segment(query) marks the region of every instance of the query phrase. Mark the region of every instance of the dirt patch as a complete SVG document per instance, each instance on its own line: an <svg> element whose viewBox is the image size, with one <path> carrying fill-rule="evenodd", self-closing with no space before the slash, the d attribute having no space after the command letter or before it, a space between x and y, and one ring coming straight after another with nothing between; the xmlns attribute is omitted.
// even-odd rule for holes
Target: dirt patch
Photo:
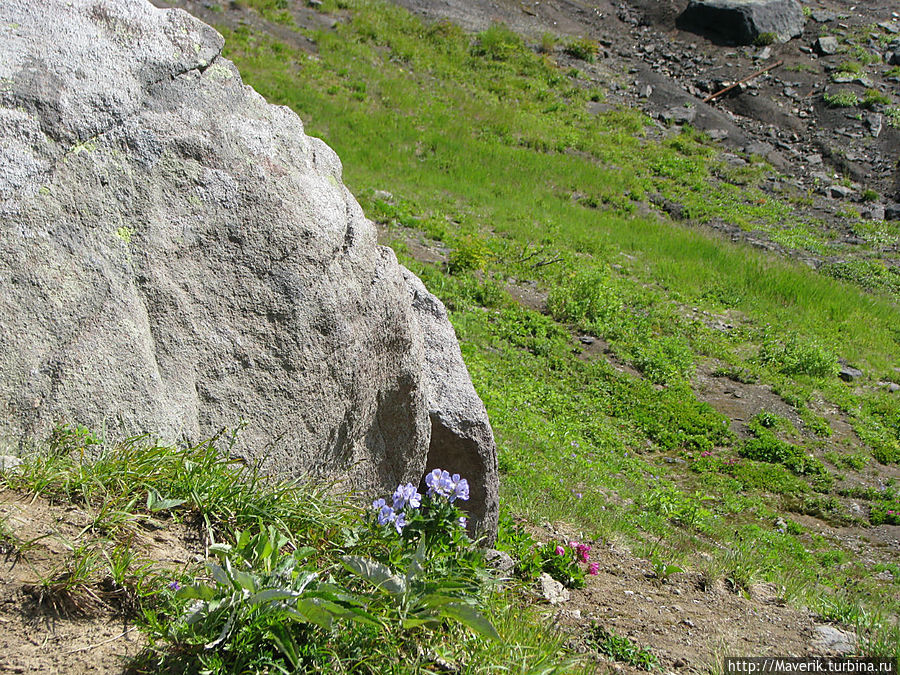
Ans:
<svg viewBox="0 0 900 675"><path fill-rule="evenodd" d="M134 520L123 524L114 542L93 530L99 514L95 509L68 504L54 504L42 498L5 491L0 496L0 673L126 673L127 662L146 646L146 641L131 620L133 609L128 590L115 584L108 574L108 559L117 544L127 546L130 553L162 570L177 570L189 565L202 550L196 533L181 524ZM82 582L73 580L80 574L75 565L79 551L96 555L96 564Z"/></svg>
<svg viewBox="0 0 900 675"><path fill-rule="evenodd" d="M769 654L800 656L835 655L814 640L821 623L814 615L788 606L781 597L781 590L773 584L753 584L746 595L730 590L724 581L708 579L703 573L692 571L672 574L664 583L656 578L650 563L633 555L622 545L593 542L589 560L599 564L597 576L587 576L585 589L569 589L570 599L553 608L559 625L573 635L573 646L585 653L592 651L590 632L596 623L617 635L627 637L637 646L647 648L658 657L663 672L703 673L720 669L723 656L761 656ZM557 528L529 528L537 540L567 541L574 534L564 525ZM639 673L638 669L599 658L618 672Z"/></svg>
<svg viewBox="0 0 900 675"><path fill-rule="evenodd" d="M745 425L760 412L770 412L786 418L797 428L802 428L803 424L796 410L783 401L779 395L775 394L769 385L740 382L725 376L716 375L715 365L705 364L699 368L693 380L693 390L698 399L711 405L715 410L729 419L730 429L739 438L749 438L751 434Z"/></svg>

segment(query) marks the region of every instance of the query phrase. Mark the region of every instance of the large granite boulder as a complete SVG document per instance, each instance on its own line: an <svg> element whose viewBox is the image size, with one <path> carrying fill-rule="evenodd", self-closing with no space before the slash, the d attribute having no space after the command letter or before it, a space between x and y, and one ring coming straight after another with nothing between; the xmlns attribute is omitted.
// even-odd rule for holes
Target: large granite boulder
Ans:
<svg viewBox="0 0 900 675"><path fill-rule="evenodd" d="M220 55L224 40L217 32L180 10L158 10L143 0L4 0L0 5L0 440L18 442L45 437L58 422L82 423L113 437L145 431L168 440L198 440L246 421L236 450L283 476L309 472L346 476L345 486L364 494L391 489L400 481L419 482L426 469L436 466L465 475L472 486L471 510L490 537L496 530L497 488L495 448L483 405L473 390L454 335L439 302L376 241L375 230L341 180L341 161L322 141L306 136L300 119L287 108L268 105Z"/></svg>
<svg viewBox="0 0 900 675"><path fill-rule="evenodd" d="M778 42L785 42L802 34L806 19L798 0L691 0L684 12L679 17L677 23L680 28L708 35L712 40L734 44L752 44L763 34L771 34Z"/></svg>

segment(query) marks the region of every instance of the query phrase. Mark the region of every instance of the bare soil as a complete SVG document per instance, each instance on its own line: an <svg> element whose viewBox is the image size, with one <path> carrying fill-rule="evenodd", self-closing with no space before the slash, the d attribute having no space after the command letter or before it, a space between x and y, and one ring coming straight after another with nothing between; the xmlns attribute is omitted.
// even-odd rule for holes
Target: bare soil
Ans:
<svg viewBox="0 0 900 675"><path fill-rule="evenodd" d="M131 590L115 585L104 571L104 551L110 553L111 546L91 530L98 512L71 504L53 504L44 499L0 491L0 520L5 530L15 535L15 542L0 538L0 673L18 673L77 674L126 672L127 661L137 655L147 644L134 624ZM192 562L199 548L197 537L186 527L170 522L149 523L136 521L126 526L118 537L136 556L162 570L182 568ZM91 549L100 556L101 564L85 583L68 583L73 577L73 549Z"/></svg>

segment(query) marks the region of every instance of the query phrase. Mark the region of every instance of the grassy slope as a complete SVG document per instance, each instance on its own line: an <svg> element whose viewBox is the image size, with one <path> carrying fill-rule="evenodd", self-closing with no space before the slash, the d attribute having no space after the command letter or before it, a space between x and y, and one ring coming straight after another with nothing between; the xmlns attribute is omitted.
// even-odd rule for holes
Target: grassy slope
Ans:
<svg viewBox="0 0 900 675"><path fill-rule="evenodd" d="M265 97L296 109L311 134L323 137L344 160L345 180L371 216L393 232L396 251L448 305L474 380L487 405L500 444L504 507L506 512L571 521L589 533L631 539L641 551L663 536L664 555L680 561L696 550L711 553L710 571L745 585L756 578L778 581L790 597L831 617L877 625L879 616L897 616L899 570L893 565L894 584L874 580L872 567L848 553L829 555L833 544L794 524L784 533L774 529L776 516L797 511L848 521L833 483L851 453L870 475L878 476L875 458L896 462L900 453L900 405L873 382L897 378L900 315L893 296L872 294L796 264L638 213L637 203L654 193L675 197L695 216L728 218L751 225L790 217L790 205L762 198L753 184L766 167L751 164L738 185L715 178L723 172L714 148L689 130L652 138L650 122L634 111L612 108L595 115L586 110L604 94L498 26L475 38L446 23L427 28L402 10L375 2L324 3L343 19L334 32L311 33L319 52L313 57L259 33L226 31L226 54ZM771 384L807 423L797 431L778 421L778 437L798 456L831 454L828 465L801 466L779 458L772 435L759 430L762 462L726 431L727 421L697 399L689 384L695 368L714 358L720 370ZM620 373L605 362L578 359L573 329L604 336L618 356L644 373L643 379ZM816 411L823 400L839 407L866 443L848 448L829 442L829 425ZM404 254L409 236L428 236L451 249L449 266L424 265ZM534 284L548 294L551 317L517 306L507 292L507 283ZM870 508L875 522L897 505L897 486L853 494ZM871 379L853 389L835 377L836 355L862 367ZM727 333L709 329L691 309L732 316L736 327ZM396 198L388 202L374 198L375 189L390 189ZM873 637L898 634L889 621ZM663 455L687 461L666 464Z"/></svg>

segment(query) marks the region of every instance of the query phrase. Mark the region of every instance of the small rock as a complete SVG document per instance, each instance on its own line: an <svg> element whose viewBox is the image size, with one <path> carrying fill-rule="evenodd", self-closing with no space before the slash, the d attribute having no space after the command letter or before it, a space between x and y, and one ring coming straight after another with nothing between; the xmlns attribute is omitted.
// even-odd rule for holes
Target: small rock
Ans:
<svg viewBox="0 0 900 675"><path fill-rule="evenodd" d="M590 345L596 342L596 338L592 336L587 335L579 336L579 341L583 344Z"/></svg>
<svg viewBox="0 0 900 675"><path fill-rule="evenodd" d="M653 87L649 84L641 88L638 94L640 98L648 98L652 95L653 91Z"/></svg>
<svg viewBox="0 0 900 675"><path fill-rule="evenodd" d="M853 190L851 188L841 185L834 184L828 187L828 195L833 198L837 198L842 199L850 197L853 193Z"/></svg>
<svg viewBox="0 0 900 675"><path fill-rule="evenodd" d="M900 220L900 203L894 203L885 206L885 220Z"/></svg>
<svg viewBox="0 0 900 675"><path fill-rule="evenodd" d="M886 31L891 34L895 34L900 33L900 23L892 21L891 22L885 21L877 24Z"/></svg>
<svg viewBox="0 0 900 675"><path fill-rule="evenodd" d="M707 135L714 141L719 141L723 140L728 137L728 130L716 128L707 130Z"/></svg>
<svg viewBox="0 0 900 675"><path fill-rule="evenodd" d="M660 113L660 119L668 123L673 123L677 125L692 123L696 116L696 109L692 107L677 106L679 107L671 107Z"/></svg>
<svg viewBox="0 0 900 675"><path fill-rule="evenodd" d="M820 651L832 654L841 655L849 654L855 651L857 643L857 639L855 634L829 625L819 625L814 628L814 635L812 641L812 646Z"/></svg>
<svg viewBox="0 0 900 675"><path fill-rule="evenodd" d="M862 371L849 365L842 365L838 374L841 379L847 382L850 382L861 378L863 375Z"/></svg>
<svg viewBox="0 0 900 675"><path fill-rule="evenodd" d="M689 619L683 619L681 623L682 623L690 628L694 628L695 626L694 622Z"/></svg>
<svg viewBox="0 0 900 675"><path fill-rule="evenodd" d="M822 55L832 55L836 53L838 49L838 41L836 37L832 36L824 36L818 38L815 43L815 50Z"/></svg>
<svg viewBox="0 0 900 675"><path fill-rule="evenodd" d="M539 577L540 593L542 598L551 604L558 604L568 601L570 597L568 589L564 588L563 584L555 580L548 573L544 573Z"/></svg>
<svg viewBox="0 0 900 675"><path fill-rule="evenodd" d="M881 114L874 113L866 116L865 120L866 124L869 128L871 135L876 138L880 135L883 127L883 120Z"/></svg>
<svg viewBox="0 0 900 675"><path fill-rule="evenodd" d="M492 567L504 573L511 572L515 566L515 561L507 552L494 549L488 549L485 553L485 561Z"/></svg>
<svg viewBox="0 0 900 675"><path fill-rule="evenodd" d="M685 667L688 663L683 659L679 657L675 659L673 663L673 667L679 669Z"/></svg>
<svg viewBox="0 0 900 675"><path fill-rule="evenodd" d="M900 65L900 50L893 52L890 57L888 61L889 65Z"/></svg>
<svg viewBox="0 0 900 675"><path fill-rule="evenodd" d="M766 46L755 54L753 58L756 60L766 60L770 58L772 53L772 47Z"/></svg>
<svg viewBox="0 0 900 675"><path fill-rule="evenodd" d="M24 462L18 457L8 455L0 455L0 472L11 472Z"/></svg>
<svg viewBox="0 0 900 675"><path fill-rule="evenodd" d="M374 195L374 199L390 203L393 202L394 198L393 194L391 192L383 190L375 190Z"/></svg>
<svg viewBox="0 0 900 675"><path fill-rule="evenodd" d="M806 156L805 159L808 164L813 165L823 165L823 158L821 154L814 153Z"/></svg>
<svg viewBox="0 0 900 675"><path fill-rule="evenodd" d="M632 596L634 595L634 591L630 590L625 590L624 593L627 596Z"/></svg>
<svg viewBox="0 0 900 675"><path fill-rule="evenodd" d="M885 220L885 207L881 204L875 204L868 208L863 210L861 214L864 219L871 220Z"/></svg>
<svg viewBox="0 0 900 675"><path fill-rule="evenodd" d="M882 387L886 388L890 393L895 393L900 391L900 385L894 382L886 381L882 381L877 384Z"/></svg>
<svg viewBox="0 0 900 675"><path fill-rule="evenodd" d="M811 18L815 21L819 23L823 23L835 20L838 16L833 12L822 9L814 9L811 14Z"/></svg>

